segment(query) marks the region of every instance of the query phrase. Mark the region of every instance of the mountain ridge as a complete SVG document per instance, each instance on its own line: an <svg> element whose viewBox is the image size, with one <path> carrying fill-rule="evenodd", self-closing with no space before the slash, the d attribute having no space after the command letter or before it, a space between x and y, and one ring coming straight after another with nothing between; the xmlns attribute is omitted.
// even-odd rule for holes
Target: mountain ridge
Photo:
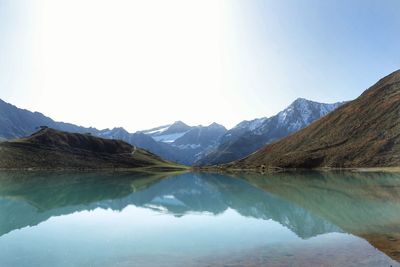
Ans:
<svg viewBox="0 0 400 267"><path fill-rule="evenodd" d="M147 150L167 160L176 162L182 164L190 165L194 162L195 155L199 153L199 148L190 149L191 142L188 143L184 153L176 146L169 145L174 142L166 142L158 141L149 134L150 130L140 131L134 133L130 133L121 127L109 128L100 130L96 128L79 126L73 124L55 121L39 112L32 112L28 110L19 108L2 100L0 102L0 140L9 140L28 136L37 131L39 126L45 126L67 132L84 134L88 133L102 138L122 140L130 144ZM167 134L179 134L171 141L174 141L192 129L201 126L189 126L181 121L177 121L172 124L154 128L152 130L154 132L163 128L167 131ZM217 136L213 136L209 142L213 142L220 137L217 130ZM210 124L212 129L214 124ZM162 137L161 134L157 135Z"/></svg>
<svg viewBox="0 0 400 267"><path fill-rule="evenodd" d="M393 167L400 166L400 69L381 79L375 84L369 88L356 99L347 103L336 110L305 128L281 140L267 146L253 154L241 160L230 163L226 166L236 168L262 168L266 167L295 168L316 168L325 167L342 168L365 167Z"/></svg>
<svg viewBox="0 0 400 267"><path fill-rule="evenodd" d="M221 139L219 146L197 162L196 165L214 165L227 163L244 157L252 153L261 148L265 145L288 135L299 130L304 127L327 114L341 105L346 102L339 102L331 104L321 103L302 98L298 98L282 111L271 117L260 118L250 121L243 121L226 133Z"/></svg>
<svg viewBox="0 0 400 267"><path fill-rule="evenodd" d="M241 158L262 147L264 144L283 137L292 132L297 130L298 125L294 125L291 129L280 129L281 132L271 137L265 136L264 131L273 131L269 129L261 129L261 126L274 129L274 125L268 126L272 118L262 118L242 122L232 129L228 130L223 126L214 122L207 126L190 126L180 121L146 130L131 133L120 127L99 130L95 128L78 126L73 124L55 121L38 112L32 112L20 109L3 101L0 104L0 138L11 139L27 136L36 131L38 126L46 126L63 131L77 133L89 133L102 138L122 140L130 144L147 150L167 160L187 165L211 165L217 163L223 163ZM320 114L321 110L325 110L325 104L307 100L303 98L299 98L292 103L313 103L313 105L321 105L320 109L314 117L319 117L325 114ZM222 152L222 162L220 159L214 160L212 155L216 153ZM299 126L305 126L310 121L304 121Z"/></svg>

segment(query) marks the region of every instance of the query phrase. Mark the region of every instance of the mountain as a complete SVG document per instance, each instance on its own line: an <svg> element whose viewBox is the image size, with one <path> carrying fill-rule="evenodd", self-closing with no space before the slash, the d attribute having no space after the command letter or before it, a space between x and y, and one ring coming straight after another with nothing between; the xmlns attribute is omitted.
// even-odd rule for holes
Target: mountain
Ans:
<svg viewBox="0 0 400 267"><path fill-rule="evenodd" d="M116 139L122 140L131 144L145 149L165 159L176 162L180 164L191 165L205 154L218 145L218 141L223 134L228 130L225 127L216 123L213 123L208 126L189 126L181 121L177 121L172 124L161 126L147 130L137 132L132 134L121 128L108 129L95 132L94 134L100 137Z"/></svg>
<svg viewBox="0 0 400 267"><path fill-rule="evenodd" d="M30 135L37 131L39 126L45 126L62 131L74 133L88 133L103 138L121 140L135 146L142 148L167 160L176 162L182 164L191 165L205 153L215 146L219 138L227 130L222 126L214 123L209 126L189 126L182 122L178 121L172 124L134 133L130 133L123 128L104 129L100 130L92 127L88 128L79 126L73 124L55 121L38 112L32 112L19 108L0 100L0 140L7 140L25 137Z"/></svg>
<svg viewBox="0 0 400 267"><path fill-rule="evenodd" d="M45 126L62 131L74 133L90 133L95 136L103 138L121 140L136 146L147 150L169 160L175 160L175 153L168 147L158 142L156 142L150 137L139 134L132 134L128 132L123 128L118 128L99 130L95 128L87 128L68 123L61 122L57 122L46 116L38 112L33 112L15 107L15 106L0 100L0 141L3 140L19 138L29 136L38 130L38 126Z"/></svg>
<svg viewBox="0 0 400 267"><path fill-rule="evenodd" d="M283 137L305 126L336 108L342 103L330 104L323 104L302 99L298 99L289 107L272 118L263 118L242 122L232 129L228 131L221 125L214 123L208 126L190 126L180 121L148 130L130 133L123 128L103 129L81 127L73 124L55 121L41 113L20 109L12 105L0 100L0 140L20 138L31 135L36 131L38 126L47 126L61 131L84 134L88 133L103 138L121 140L135 146L142 148L167 160L187 165L210 165L224 163L242 158L257 150L266 144Z"/></svg>
<svg viewBox="0 0 400 267"><path fill-rule="evenodd" d="M149 130L143 131L141 132L148 135L152 137L154 140L163 142L167 143L171 143L181 137L186 133L192 129L193 128L180 121L177 121L172 124L155 128Z"/></svg>
<svg viewBox="0 0 400 267"><path fill-rule="evenodd" d="M151 137L147 135L140 132L137 132L130 135L129 143L141 148L145 149L165 159L167 159L174 162L178 162L178 158L174 149L172 149L170 145L162 142L158 142L156 141Z"/></svg>
<svg viewBox="0 0 400 267"><path fill-rule="evenodd" d="M179 155L177 162L188 165L192 165L204 155L213 149L219 144L219 140L227 130L225 127L216 123L214 123L208 126L193 126L190 130L170 144L175 150L176 155Z"/></svg>
<svg viewBox="0 0 400 267"><path fill-rule="evenodd" d="M343 167L347 168L358 167L383 167L400 166L400 71L396 71L376 83L355 100L344 105L326 116L300 131L279 141L265 147L244 159L231 163L228 167L241 168L276 167L291 168Z"/></svg>
<svg viewBox="0 0 400 267"><path fill-rule="evenodd" d="M227 130L224 126L216 123L212 123L211 125L207 126L197 126L193 127L187 132L182 136L174 141L173 145L178 147L183 148L187 146L204 146L202 147L212 146L216 144L221 136L225 134Z"/></svg>
<svg viewBox="0 0 400 267"><path fill-rule="evenodd" d="M240 159L252 153L261 148L265 145L287 136L292 133L297 131L317 120L343 104L343 102L331 104L320 103L308 100L302 98L298 98L288 107L274 116L269 118L262 118L249 121L244 121L240 123L232 129L226 132L221 138L218 147L206 155L195 164L198 165L212 165L221 164Z"/></svg>
<svg viewBox="0 0 400 267"><path fill-rule="evenodd" d="M10 139L19 138L23 137L28 136L37 131L39 126L46 126L64 131L82 133L93 132L98 131L94 128L88 128L82 127L67 123L60 122L56 122L50 118L45 116L38 112L32 112L24 109L20 109L0 99L0 139Z"/></svg>
<svg viewBox="0 0 400 267"><path fill-rule="evenodd" d="M181 164L191 165L205 154L218 145L218 141L223 134L228 130L225 127L216 123L213 123L208 126L189 126L181 121L177 121L172 124L166 125L143 131L137 132L136 134L145 135L152 138L157 144L157 152L151 147L149 147L149 141L144 144L137 144L141 146L165 158Z"/></svg>
<svg viewBox="0 0 400 267"><path fill-rule="evenodd" d="M92 133L99 137L104 138L111 139L122 140L128 143L130 143L133 141L130 133L123 128L121 127L117 127L112 129L99 130L95 129Z"/></svg>
<svg viewBox="0 0 400 267"><path fill-rule="evenodd" d="M156 168L166 169L171 168L176 169L181 168L177 165L163 160L157 156L146 151L132 146L122 141L95 137L89 134L69 133L48 128L44 128L28 137L0 143L0 169L107 169Z"/></svg>

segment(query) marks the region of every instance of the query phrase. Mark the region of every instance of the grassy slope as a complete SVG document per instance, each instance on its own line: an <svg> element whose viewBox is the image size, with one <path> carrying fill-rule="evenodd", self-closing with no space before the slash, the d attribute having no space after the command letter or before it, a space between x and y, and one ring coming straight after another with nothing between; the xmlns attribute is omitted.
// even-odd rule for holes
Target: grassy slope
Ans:
<svg viewBox="0 0 400 267"><path fill-rule="evenodd" d="M183 168L182 166L163 160L157 156L139 148L136 149L130 145L122 141L97 138L90 135L76 134L62 132L51 129L45 129L29 137L12 141L0 143L0 168L5 169L25 169L29 168L38 169L130 169L134 168L139 169L179 169Z"/></svg>
<svg viewBox="0 0 400 267"><path fill-rule="evenodd" d="M395 167L400 166L400 71L397 71L379 81L355 100L346 104L313 124L290 136L272 144L241 160L226 165L231 168L250 169L266 167L297 168L312 168L329 167L342 168L365 167Z"/></svg>

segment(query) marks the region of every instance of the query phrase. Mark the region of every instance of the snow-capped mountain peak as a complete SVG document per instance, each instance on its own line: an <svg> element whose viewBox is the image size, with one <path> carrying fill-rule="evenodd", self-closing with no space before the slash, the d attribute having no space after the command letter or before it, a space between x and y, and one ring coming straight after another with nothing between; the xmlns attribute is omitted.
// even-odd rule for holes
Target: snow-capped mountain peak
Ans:
<svg viewBox="0 0 400 267"><path fill-rule="evenodd" d="M345 102L331 104L319 103L302 98L298 98L289 106L274 116L267 118L261 118L249 121L244 121L225 133L221 138L218 147L199 160L198 164L202 165L226 163L232 161L237 160L250 154L267 144L277 140L301 129L312 123L316 120L326 115L344 103Z"/></svg>
<svg viewBox="0 0 400 267"><path fill-rule="evenodd" d="M181 121L177 121L172 124L162 126L143 131L140 131L143 133L150 136L156 141L167 143L171 143L181 137L192 128Z"/></svg>
<svg viewBox="0 0 400 267"><path fill-rule="evenodd" d="M278 120L278 124L287 126L291 132L296 131L302 128L311 123L317 119L326 115L330 112L338 107L344 103L335 103L331 104L323 103L312 101L302 98L298 98L289 106L284 110L278 113L276 116Z"/></svg>

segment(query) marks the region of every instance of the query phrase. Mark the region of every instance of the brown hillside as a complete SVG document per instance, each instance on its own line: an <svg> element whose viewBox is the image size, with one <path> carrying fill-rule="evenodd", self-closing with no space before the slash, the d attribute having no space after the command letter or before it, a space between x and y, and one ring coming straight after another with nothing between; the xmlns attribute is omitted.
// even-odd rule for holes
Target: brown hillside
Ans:
<svg viewBox="0 0 400 267"><path fill-rule="evenodd" d="M230 167L237 168L258 168L271 167L294 168L341 167L383 167L400 166L400 71L396 71L376 83L355 100L348 103L300 131L279 141L267 146L247 157L227 165Z"/></svg>
<svg viewBox="0 0 400 267"><path fill-rule="evenodd" d="M157 156L146 151L132 146L122 141L116 140L104 139L84 134L62 132L50 128L43 129L29 137L0 143L0 169L102 169L112 169L119 168L124 169L149 167L174 168L182 168L179 166L163 160Z"/></svg>

